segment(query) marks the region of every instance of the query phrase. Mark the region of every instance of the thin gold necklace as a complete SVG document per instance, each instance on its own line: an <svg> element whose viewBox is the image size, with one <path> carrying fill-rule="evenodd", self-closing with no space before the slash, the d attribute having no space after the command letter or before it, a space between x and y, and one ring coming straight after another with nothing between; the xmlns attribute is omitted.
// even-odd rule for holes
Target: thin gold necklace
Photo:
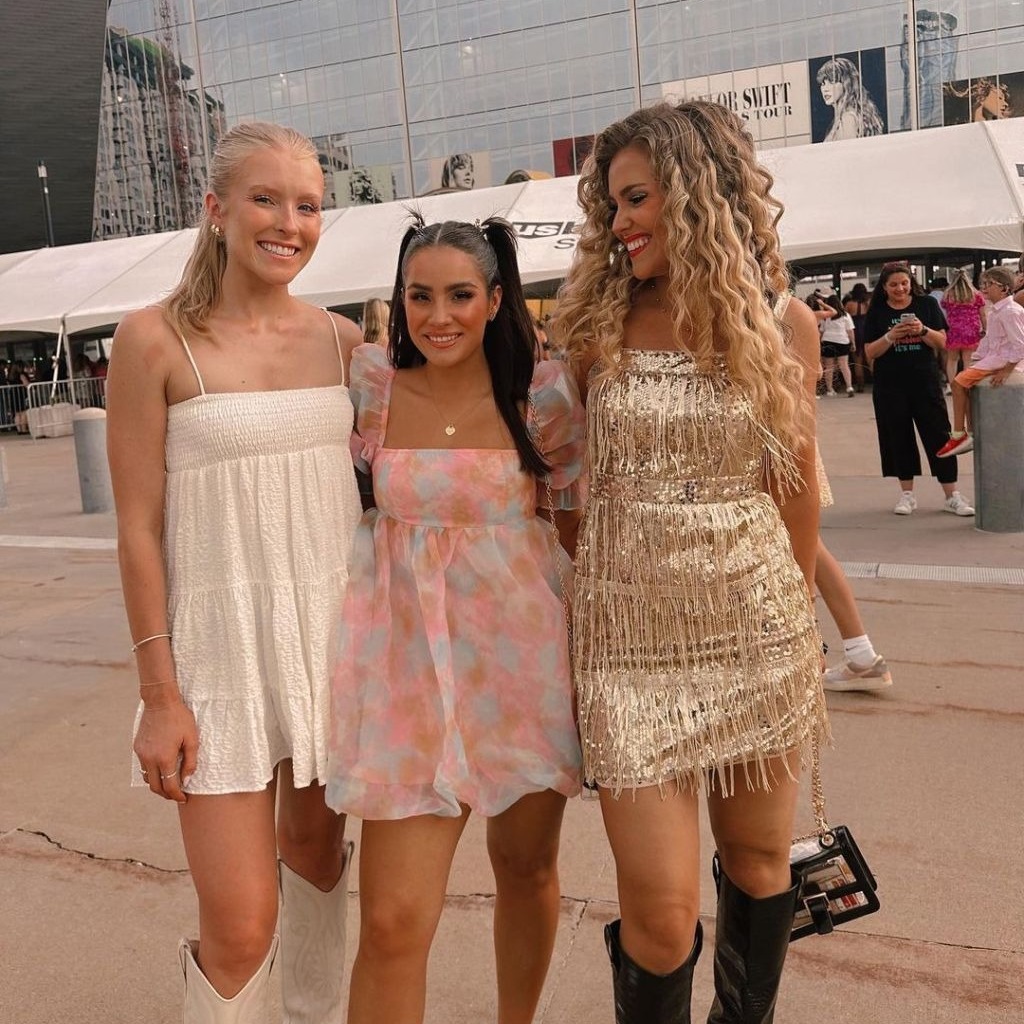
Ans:
<svg viewBox="0 0 1024 1024"><path fill-rule="evenodd" d="M430 398L440 421L443 425L444 433L451 438L456 432L456 423L473 411L487 398L494 393L489 391L482 395L455 417L449 419L443 415L435 397L430 379L429 374L424 374L427 384Z"/></svg>

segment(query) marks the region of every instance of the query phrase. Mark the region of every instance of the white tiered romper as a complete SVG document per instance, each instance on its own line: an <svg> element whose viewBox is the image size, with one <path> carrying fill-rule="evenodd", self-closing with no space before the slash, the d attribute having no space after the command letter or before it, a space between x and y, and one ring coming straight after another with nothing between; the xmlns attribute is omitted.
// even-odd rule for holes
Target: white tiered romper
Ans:
<svg viewBox="0 0 1024 1024"><path fill-rule="evenodd" d="M361 512L350 449L353 413L347 385L238 393L208 393L184 336L182 342L199 384L200 395L169 407L166 440L165 555L169 629L180 690L198 725L198 766L184 790L193 794L220 794L263 790L280 760L291 758L296 788L326 779L329 707L329 647L343 601L353 537ZM135 758L133 784L143 784Z"/></svg>

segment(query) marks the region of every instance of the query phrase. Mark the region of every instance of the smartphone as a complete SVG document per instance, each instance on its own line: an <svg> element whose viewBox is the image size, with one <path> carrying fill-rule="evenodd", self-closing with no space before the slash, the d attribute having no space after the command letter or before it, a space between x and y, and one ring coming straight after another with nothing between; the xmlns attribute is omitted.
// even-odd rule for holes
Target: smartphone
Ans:
<svg viewBox="0 0 1024 1024"><path fill-rule="evenodd" d="M903 323L909 322L917 319L916 314L912 313L905 313L900 316L900 322Z"/></svg>

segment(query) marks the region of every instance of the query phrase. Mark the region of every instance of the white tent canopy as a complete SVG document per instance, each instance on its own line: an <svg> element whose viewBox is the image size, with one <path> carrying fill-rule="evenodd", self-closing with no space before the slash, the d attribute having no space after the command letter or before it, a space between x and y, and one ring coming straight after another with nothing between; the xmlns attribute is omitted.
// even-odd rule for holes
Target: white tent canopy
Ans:
<svg viewBox="0 0 1024 1024"><path fill-rule="evenodd" d="M780 236L786 260L796 263L831 257L847 258L870 252L896 256L947 249L1021 251L1024 210L1024 119L1018 118L761 152L761 161L776 178L776 193L787 208L780 224Z"/></svg>
<svg viewBox="0 0 1024 1024"><path fill-rule="evenodd" d="M870 138L763 151L760 158L776 178L776 193L787 207L779 228L785 257L797 263L967 249L1018 252L1024 248L1024 117ZM520 264L525 284L557 281L564 276L572 257L578 212L574 176L326 212L322 237L314 258L295 281L294 294L319 305L340 306L391 295L399 240L409 222L408 207L415 206L428 221L444 219L474 220L500 214L515 224L520 241ZM168 293L180 276L194 237L192 230L0 255L0 331L78 332L116 323L128 310L156 302Z"/></svg>

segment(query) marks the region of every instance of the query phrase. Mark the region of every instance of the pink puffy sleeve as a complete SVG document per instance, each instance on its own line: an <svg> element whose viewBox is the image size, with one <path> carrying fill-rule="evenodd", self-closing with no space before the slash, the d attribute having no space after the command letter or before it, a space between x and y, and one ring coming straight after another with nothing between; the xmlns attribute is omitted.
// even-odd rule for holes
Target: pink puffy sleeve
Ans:
<svg viewBox="0 0 1024 1024"><path fill-rule="evenodd" d="M551 468L549 477L554 510L580 509L586 501L586 417L574 379L565 364L556 360L538 361L531 384L530 429L538 448ZM547 481L540 479L537 488L537 507L548 508Z"/></svg>
<svg viewBox="0 0 1024 1024"><path fill-rule="evenodd" d="M395 372L388 359L386 350L382 346L363 344L353 350L350 367L350 396L355 412L354 427L350 442L352 456L356 469L364 473L369 473L377 450L383 439L385 428L390 391Z"/></svg>

